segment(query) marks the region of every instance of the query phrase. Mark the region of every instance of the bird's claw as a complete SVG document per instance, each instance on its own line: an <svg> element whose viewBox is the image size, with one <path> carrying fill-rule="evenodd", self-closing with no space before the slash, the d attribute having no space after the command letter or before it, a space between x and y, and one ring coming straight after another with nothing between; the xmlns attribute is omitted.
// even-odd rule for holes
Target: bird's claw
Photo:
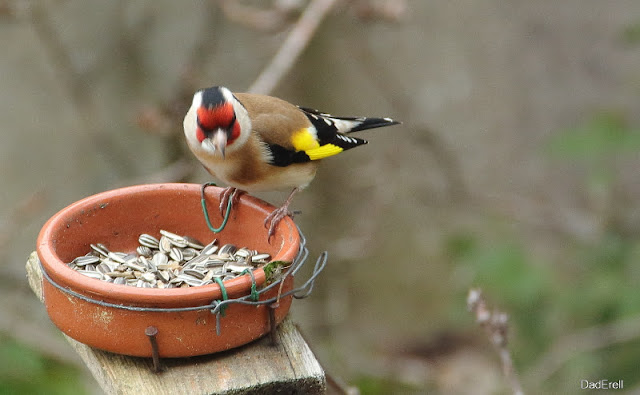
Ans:
<svg viewBox="0 0 640 395"><path fill-rule="evenodd" d="M264 223L265 228L269 227L268 228L268 240L270 240L272 236L274 236L277 226L285 217L289 216L293 218L293 213L289 212L288 207L284 206L277 209L272 212L265 218Z"/></svg>
<svg viewBox="0 0 640 395"><path fill-rule="evenodd" d="M224 217L226 214L230 198L232 207L233 206L238 204L240 196L244 191L238 189L233 187L226 187L220 194L220 202L219 209L222 216Z"/></svg>

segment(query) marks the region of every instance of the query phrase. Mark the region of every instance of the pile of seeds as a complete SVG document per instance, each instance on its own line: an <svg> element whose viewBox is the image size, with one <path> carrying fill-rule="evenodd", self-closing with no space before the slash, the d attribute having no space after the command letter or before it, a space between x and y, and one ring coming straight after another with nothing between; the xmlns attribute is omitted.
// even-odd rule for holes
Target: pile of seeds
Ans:
<svg viewBox="0 0 640 395"><path fill-rule="evenodd" d="M244 247L239 249L230 243L219 247L216 239L205 246L197 240L187 236L182 236L160 229L161 238L158 239L148 234L140 235L136 254L109 251L103 244L91 244L91 252L83 256L76 257L68 266L86 276L112 283L147 288L169 288L199 286L213 283L216 277L223 281L242 275L246 270L250 271L267 263L270 258L269 254L261 253Z"/></svg>

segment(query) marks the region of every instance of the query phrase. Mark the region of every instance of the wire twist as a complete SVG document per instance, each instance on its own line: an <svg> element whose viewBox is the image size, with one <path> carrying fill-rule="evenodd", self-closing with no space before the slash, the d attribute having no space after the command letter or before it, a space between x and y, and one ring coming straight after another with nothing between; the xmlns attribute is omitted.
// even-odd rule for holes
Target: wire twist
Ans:
<svg viewBox="0 0 640 395"><path fill-rule="evenodd" d="M207 182L202 185L201 190L201 204L205 220L208 227L212 232L217 233L221 232L225 227L227 223L230 216L231 209L233 198L233 196L229 198L226 209L222 224L217 228L213 227L211 223L206 205L205 194L205 188L208 186L218 186L213 182Z"/></svg>

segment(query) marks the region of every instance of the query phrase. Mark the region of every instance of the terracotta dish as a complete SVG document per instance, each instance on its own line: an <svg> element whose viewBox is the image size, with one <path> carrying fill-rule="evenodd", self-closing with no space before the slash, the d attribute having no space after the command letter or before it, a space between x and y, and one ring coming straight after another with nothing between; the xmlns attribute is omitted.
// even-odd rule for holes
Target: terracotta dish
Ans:
<svg viewBox="0 0 640 395"><path fill-rule="evenodd" d="M208 305L213 301L222 299L221 288L216 284L186 288L161 289L141 288L113 284L84 276L66 265L75 258L89 252L91 243L103 243L111 251L134 252L141 233L158 235L160 229L194 237L205 243L217 238L221 244L230 243L269 253L273 260L293 261L300 247L300 237L294 222L288 217L281 222L274 237L268 242L264 218L275 208L258 199L243 194L238 204L234 206L228 223L222 233L214 234L207 227L200 204L200 184L154 184L122 188L94 195L72 204L51 217L41 230L37 242L37 252L46 274L43 284L44 301L50 318L65 334L85 344L111 352L135 356L151 356L151 344L144 330L151 326L157 328L157 342L160 357L182 357L214 353L243 345L268 333L270 329L269 310L267 306L230 304L220 318L220 334L216 330L216 316L208 309L192 311L148 311L148 308L170 309ZM248 295L252 284L250 276L244 275L223 283L230 299ZM206 195L207 205L212 222L216 227L222 220L218 209L220 188L208 186ZM274 315L278 324L286 315L292 302L290 296L281 299ZM255 269L254 275L258 288L266 282L263 269ZM293 288L293 278L289 276L284 280L283 293ZM94 301L131 307L142 307L141 311L102 305ZM278 286L260 296L262 300L275 296ZM53 285L52 281L72 293L66 292Z"/></svg>

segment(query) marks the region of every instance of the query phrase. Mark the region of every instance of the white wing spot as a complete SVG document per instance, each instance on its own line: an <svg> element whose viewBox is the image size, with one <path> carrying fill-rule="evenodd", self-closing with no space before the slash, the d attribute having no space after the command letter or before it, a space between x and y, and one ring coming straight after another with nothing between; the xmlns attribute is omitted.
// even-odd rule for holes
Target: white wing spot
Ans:
<svg viewBox="0 0 640 395"><path fill-rule="evenodd" d="M337 137L342 140L348 143L352 144L356 144L359 142L355 139L347 136L345 136L341 134L337 134Z"/></svg>

